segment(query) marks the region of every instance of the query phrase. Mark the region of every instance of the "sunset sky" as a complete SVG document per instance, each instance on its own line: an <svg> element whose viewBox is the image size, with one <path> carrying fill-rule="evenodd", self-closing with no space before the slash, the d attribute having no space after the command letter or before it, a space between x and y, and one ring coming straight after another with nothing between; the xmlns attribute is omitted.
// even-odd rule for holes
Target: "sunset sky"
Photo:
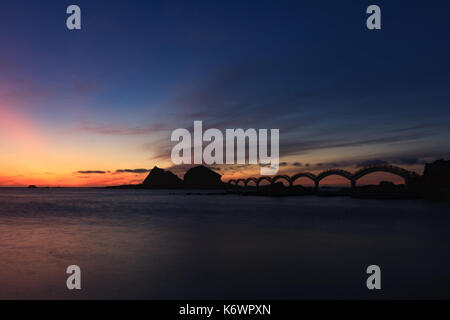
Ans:
<svg viewBox="0 0 450 320"><path fill-rule="evenodd" d="M241 1L125 1L1 0L0 9L0 186L100 186L142 182L148 170L157 165L182 175L185 168L172 168L170 134L176 128L191 128L194 120L202 120L205 126L217 128L280 128L281 173L315 172L334 167L355 171L364 165L389 163L420 172L424 162L450 156L450 25L448 21L450 1L307 1ZM225 165L216 168L226 179L258 174L259 167ZM367 6L375 3L382 8L382 31L369 31L365 26ZM80 5L82 12L82 31L69 31L66 27L66 7L71 4Z"/></svg>

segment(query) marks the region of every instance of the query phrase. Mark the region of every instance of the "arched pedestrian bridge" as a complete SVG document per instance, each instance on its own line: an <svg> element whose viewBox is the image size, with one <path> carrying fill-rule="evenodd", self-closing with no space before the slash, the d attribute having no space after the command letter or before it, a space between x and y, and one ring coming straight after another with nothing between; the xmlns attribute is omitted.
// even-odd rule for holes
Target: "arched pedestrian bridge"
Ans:
<svg viewBox="0 0 450 320"><path fill-rule="evenodd" d="M357 171L354 173L340 169L332 169L321 172L317 175L307 172L298 173L292 176L284 175L279 175L272 177L263 177L257 178L251 177L247 179L229 180L227 185L233 186L233 185L247 188L250 183L254 183L256 187L259 187L262 182L265 181L271 184L282 181L287 182L292 187L295 181L301 178L306 178L314 182L315 187L319 188L321 181L330 176L341 176L350 181L352 187L356 186L358 180L369 174L380 172L390 173L403 178L407 186L410 180L418 176L415 172L409 171L400 167L387 165L383 165L381 166L374 166L366 167Z"/></svg>

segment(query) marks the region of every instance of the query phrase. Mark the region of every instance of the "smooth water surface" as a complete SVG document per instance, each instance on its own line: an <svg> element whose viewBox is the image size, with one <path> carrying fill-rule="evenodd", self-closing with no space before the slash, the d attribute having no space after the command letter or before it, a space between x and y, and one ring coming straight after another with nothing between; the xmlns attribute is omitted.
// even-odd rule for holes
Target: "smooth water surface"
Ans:
<svg viewBox="0 0 450 320"><path fill-rule="evenodd" d="M450 298L450 204L428 202L421 200L359 200L348 198L293 197L277 198L233 195L190 195L183 191L118 190L96 189L34 189L2 188L0 194L0 298L57 298L216 299L266 298L275 299L320 298ZM382 291L370 293L366 288L366 267L374 263L382 268ZM66 287L66 267L75 264L82 269L82 291L69 291Z"/></svg>

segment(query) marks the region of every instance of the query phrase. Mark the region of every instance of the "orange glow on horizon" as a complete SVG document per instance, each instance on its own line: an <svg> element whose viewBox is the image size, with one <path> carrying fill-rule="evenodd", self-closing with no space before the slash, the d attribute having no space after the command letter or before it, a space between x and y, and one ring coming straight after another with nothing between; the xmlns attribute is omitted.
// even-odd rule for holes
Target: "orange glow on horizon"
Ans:
<svg viewBox="0 0 450 320"><path fill-rule="evenodd" d="M95 135L91 133L79 133L67 132L60 128L50 128L31 120L31 116L17 111L9 105L0 102L0 186L23 187L30 185L45 187L98 187L141 183L146 178L147 173L117 173L116 170L126 168L134 169L139 168L152 169L156 164L162 168L169 168L182 179L185 172L173 167L169 154L165 157L149 158L149 151L141 147L152 137L140 136L133 136ZM260 166L253 166L225 167L218 172L223 174L222 181L226 182L232 179L243 179L251 177L260 177ZM403 183L402 179L393 175L373 174L362 178L358 184L377 184L381 181L391 181L395 183ZM311 155L307 158L292 156L284 160L291 164L302 158L304 163L314 163L325 162L325 155L320 153ZM280 167L279 175L291 175L301 172L310 172L317 174L322 170L310 170L306 167ZM330 176L323 181L323 185L348 185L347 181L337 176ZM79 170L100 170L104 173L80 174ZM302 179L295 184L311 185ZM342 168L354 173L357 168ZM160 150L152 150L156 155Z"/></svg>
<svg viewBox="0 0 450 320"><path fill-rule="evenodd" d="M86 174L74 172L67 172L63 173L53 172L47 172L36 174L24 175L26 174L8 175L0 174L0 186L7 187L25 187L30 185L34 185L44 187L97 187L121 185L134 184L141 184L149 173L117 173L112 170L106 170L105 173L96 173ZM389 181L398 184L403 184L403 179L392 174L384 173L373 173L362 178L358 181L358 185L378 184L382 181ZM259 172L254 169L244 170L230 174L226 173L222 175L222 181L226 182L232 179L245 179L249 177L260 178ZM351 184L345 178L338 176L331 176L324 179L320 185L339 186L348 186ZM305 178L296 181L295 185L311 186L312 182ZM279 174L293 175L291 172L284 172L280 171ZM178 177L183 178L184 172L179 172ZM320 171L314 171L315 175Z"/></svg>

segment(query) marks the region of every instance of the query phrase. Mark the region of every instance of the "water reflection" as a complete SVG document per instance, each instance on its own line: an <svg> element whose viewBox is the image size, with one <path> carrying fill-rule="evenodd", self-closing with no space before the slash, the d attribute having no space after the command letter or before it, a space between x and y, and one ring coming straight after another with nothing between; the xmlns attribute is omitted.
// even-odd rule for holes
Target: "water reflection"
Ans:
<svg viewBox="0 0 450 320"><path fill-rule="evenodd" d="M448 205L428 203L420 200L381 201L377 200L355 200L344 198L274 198L213 195L189 195L164 191L81 189L0 189L0 298L135 298L139 299L230 298L363 298L372 296L365 288L365 268L372 263L383 267L383 298L449 297L447 290L450 277L450 260L446 251L450 242ZM82 270L82 288L80 292L68 291L65 286L67 265L78 264Z"/></svg>

